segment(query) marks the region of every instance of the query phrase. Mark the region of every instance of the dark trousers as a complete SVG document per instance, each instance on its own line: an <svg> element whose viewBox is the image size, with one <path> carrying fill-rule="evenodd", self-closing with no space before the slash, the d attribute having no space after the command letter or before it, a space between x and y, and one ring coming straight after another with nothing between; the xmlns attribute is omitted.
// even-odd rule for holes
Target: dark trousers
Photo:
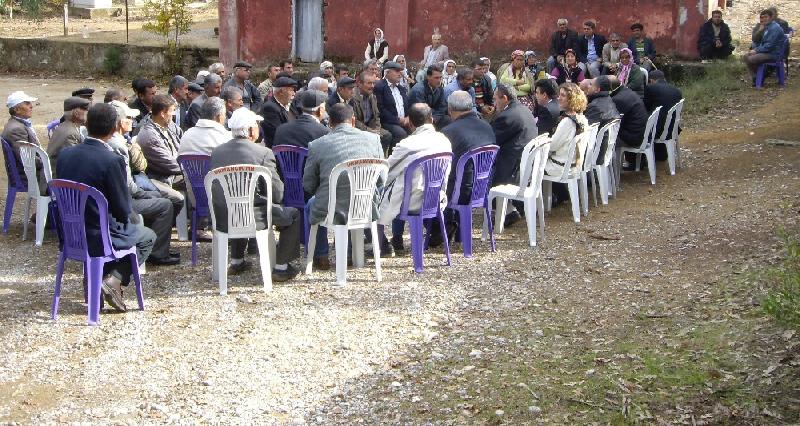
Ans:
<svg viewBox="0 0 800 426"><path fill-rule="evenodd" d="M142 224L138 224L138 237L135 244L137 251L138 261L141 265L146 261L152 251L156 240L156 236L154 232ZM124 286L129 284L132 271L132 267L129 256L116 261L105 263L103 272L104 276L109 274L119 279ZM117 241L112 232L112 245L118 249Z"/></svg>
<svg viewBox="0 0 800 426"><path fill-rule="evenodd" d="M766 53L757 53L753 54L748 54L743 57L743 59L748 69L751 78L755 78L758 68L761 64L765 63L774 62L775 58L771 55Z"/></svg>
<svg viewBox="0 0 800 426"><path fill-rule="evenodd" d="M276 248L276 264L285 264L298 257L300 250L300 243L302 236L302 231L299 219L301 214L297 209L289 207L281 207L281 214L277 214L273 209L273 224L280 233ZM235 239L230 242L231 248L230 258L243 259L248 242L248 239ZM256 207L255 212L256 226L259 231L267 228L266 211L262 208Z"/></svg>
<svg viewBox="0 0 800 426"><path fill-rule="evenodd" d="M713 45L708 45L700 48L700 55L701 59L725 59L730 56L733 50L733 46L727 46L717 47Z"/></svg>
<svg viewBox="0 0 800 426"><path fill-rule="evenodd" d="M153 184L163 196L171 202L173 206L173 220L182 209L186 200L182 192L180 191L185 191L185 183L182 177L176 177L172 185L158 180L152 179L151 180Z"/></svg>
<svg viewBox="0 0 800 426"><path fill-rule="evenodd" d="M151 255L155 258L165 258L169 256L172 223L173 219L173 204L166 198L151 198L149 199L134 199L132 205L134 213L141 214L144 220L144 224L154 232L156 236Z"/></svg>
<svg viewBox="0 0 800 426"><path fill-rule="evenodd" d="M392 134L392 138L391 145L388 147L384 146L384 152L390 153L394 145L395 145L408 136L408 134L402 126L394 124L390 124L386 123L381 126Z"/></svg>

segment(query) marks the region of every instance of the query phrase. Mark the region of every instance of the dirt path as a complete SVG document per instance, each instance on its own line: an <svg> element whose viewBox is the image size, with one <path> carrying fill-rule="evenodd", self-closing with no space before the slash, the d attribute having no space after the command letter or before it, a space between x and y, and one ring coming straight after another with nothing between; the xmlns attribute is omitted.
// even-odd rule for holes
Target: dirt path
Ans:
<svg viewBox="0 0 800 426"><path fill-rule="evenodd" d="M740 112L724 121L710 117L689 117L683 138L684 166L676 176L668 177L660 163L657 184L651 187L645 173L623 175L623 192L607 207L592 208L588 218L575 226L565 205L547 215L547 239L536 249L527 248L524 226L513 226L498 239L498 253L489 253L485 243L476 243L476 258L465 260L456 244L452 267L444 267L441 251L426 255L426 273L412 274L409 256L390 259L384 263L384 283L374 283L371 269L352 271L348 289L331 290L332 273L303 277L266 295L260 291L258 270L231 280L229 297L219 297L209 279L210 246L201 244L198 267L152 268L145 277L146 311L121 315L103 314L101 327L87 328L80 287L80 267L68 267L58 322L48 320L56 249L51 233L40 250L21 240L21 197L16 204L11 232L0 241L0 420L27 423L76 422L136 424L187 421L236 423L438 423L576 424L641 421L647 423L796 423L800 412L795 355L800 339L773 325L759 310L760 290L746 287L741 272L772 262L779 255L778 226L796 229L800 199L800 151L797 147L765 145L765 137L800 141L799 87L738 94ZM40 125L58 112L58 98L84 81L58 80L41 87L42 80L0 77L0 93L20 86L44 98L33 119ZM189 259L189 244L175 243L185 259ZM763 98L755 109L744 101Z"/></svg>

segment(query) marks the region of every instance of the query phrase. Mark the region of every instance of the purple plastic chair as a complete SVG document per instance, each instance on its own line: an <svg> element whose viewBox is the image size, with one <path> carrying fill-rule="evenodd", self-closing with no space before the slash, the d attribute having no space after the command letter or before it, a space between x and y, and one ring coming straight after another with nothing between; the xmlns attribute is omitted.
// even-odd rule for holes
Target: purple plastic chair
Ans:
<svg viewBox="0 0 800 426"><path fill-rule="evenodd" d="M456 166L456 177L451 198L448 207L459 213L459 234L465 257L472 257L472 209L477 208L483 208L486 212L484 217L491 218L488 202L488 196L491 173L499 147L495 145L486 145L469 151L461 156ZM465 204L459 204L463 177L466 166L470 161L473 165L472 190L469 202ZM492 221L487 219L492 253L496 250Z"/></svg>
<svg viewBox="0 0 800 426"><path fill-rule="evenodd" d="M137 297L140 311L145 309L139 272L139 262L135 246L124 250L114 250L108 226L108 204L106 198L96 189L87 185L68 180L54 179L49 184L50 192L56 201L62 247L56 268L55 289L51 312L51 319L56 320L65 261L70 259L82 262L84 266L84 292L88 304L88 325L99 325L99 316L101 301L101 285L103 277L103 270L105 263L130 256ZM85 208L89 197L96 203L98 210L100 233L103 249L103 256L91 257L89 253L85 222Z"/></svg>
<svg viewBox="0 0 800 426"><path fill-rule="evenodd" d="M305 207L305 202L303 184L303 173L306 159L308 152L307 148L289 145L276 145L272 149L277 159L279 169L284 185L284 190L283 205L287 207L293 207L303 211ZM305 226L305 223L300 223L304 233L304 245L308 240L308 234L310 226ZM301 219L306 222L305 213Z"/></svg>
<svg viewBox="0 0 800 426"><path fill-rule="evenodd" d="M785 85L785 81L786 71L784 59L784 55L783 53L777 61L762 64L758 66L756 77L756 88L762 88L767 67L772 67L776 68L777 75L779 86L784 87ZM782 52L787 52L789 38L787 35L783 43Z"/></svg>
<svg viewBox="0 0 800 426"><path fill-rule="evenodd" d="M430 237L430 229L427 229L427 236L423 237L423 221L438 218L442 231L448 267L451 263L449 244L445 228L443 212L440 206L440 194L442 187L447 185L449 167L452 161L453 154L442 152L421 156L410 163L405 172L404 181L404 191L400 213L396 218L409 222L410 230L412 255L415 272L419 273L423 272L423 253ZM421 167L424 181L424 186L421 211L417 212L408 212L411 194L414 189L413 182L414 173Z"/></svg>
<svg viewBox="0 0 800 426"><path fill-rule="evenodd" d="M13 207L17 193L27 193L28 189L27 184L23 183L19 173L16 157L9 142L2 138L0 138L2 145L5 158L5 164L8 180L8 189L3 220L3 233L6 234L8 233ZM26 217L24 220L28 220Z"/></svg>
<svg viewBox="0 0 800 426"><path fill-rule="evenodd" d="M204 185L204 179L210 168L211 157L207 155L179 155L177 160L191 189L191 193L195 196L192 205L191 235L192 245L192 265L195 266L197 262L197 227L198 221L202 218L209 218L210 216L208 203Z"/></svg>
<svg viewBox="0 0 800 426"><path fill-rule="evenodd" d="M50 139L55 128L61 123L61 119L56 119L48 123L46 127L47 131L48 139Z"/></svg>

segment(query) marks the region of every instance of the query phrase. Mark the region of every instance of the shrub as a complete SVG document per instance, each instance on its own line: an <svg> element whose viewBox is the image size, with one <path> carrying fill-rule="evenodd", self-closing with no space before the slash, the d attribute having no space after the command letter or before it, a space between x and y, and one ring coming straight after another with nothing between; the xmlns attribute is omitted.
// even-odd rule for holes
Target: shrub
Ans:
<svg viewBox="0 0 800 426"><path fill-rule="evenodd" d="M786 250L786 257L778 266L768 269L762 278L769 287L768 295L762 303L763 310L775 318L778 323L800 329L800 244L797 237L782 233Z"/></svg>
<svg viewBox="0 0 800 426"><path fill-rule="evenodd" d="M105 53L105 57L103 66L106 73L113 75L117 75L121 70L123 66L122 52L120 48L115 46L112 46L107 49Z"/></svg>

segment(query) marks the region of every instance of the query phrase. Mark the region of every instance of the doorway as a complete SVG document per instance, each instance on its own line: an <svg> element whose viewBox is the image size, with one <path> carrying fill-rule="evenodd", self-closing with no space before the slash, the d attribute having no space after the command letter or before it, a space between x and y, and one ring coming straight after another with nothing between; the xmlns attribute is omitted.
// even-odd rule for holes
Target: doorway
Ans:
<svg viewBox="0 0 800 426"><path fill-rule="evenodd" d="M302 62L320 62L323 58L323 0L294 0L293 5L293 56L298 60Z"/></svg>

